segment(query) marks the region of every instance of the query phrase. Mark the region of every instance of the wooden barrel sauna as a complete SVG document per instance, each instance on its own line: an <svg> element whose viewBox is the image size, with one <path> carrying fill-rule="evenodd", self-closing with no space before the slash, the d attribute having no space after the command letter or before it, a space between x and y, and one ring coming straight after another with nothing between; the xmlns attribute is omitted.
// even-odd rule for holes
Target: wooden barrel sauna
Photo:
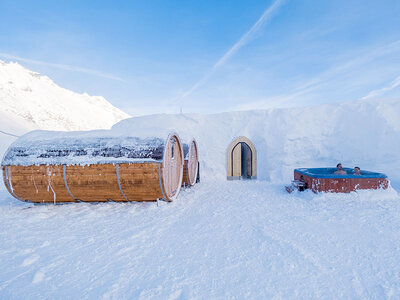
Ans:
<svg viewBox="0 0 400 300"><path fill-rule="evenodd" d="M183 144L184 157L183 178L182 182L182 186L192 186L197 182L199 181L198 174L198 169L199 163L197 143L196 142L193 138L189 144Z"/></svg>
<svg viewBox="0 0 400 300"><path fill-rule="evenodd" d="M182 182L184 158L182 144L179 137L176 133L171 133L166 140L159 138L137 138L133 137L123 138L103 137L86 139L84 135L77 139L50 139L45 141L32 139L17 141L7 150L2 162L3 178L7 189L13 197L19 200L37 203L86 202L97 202L114 201L118 202L135 201L155 201L160 198L171 202L178 196Z"/></svg>

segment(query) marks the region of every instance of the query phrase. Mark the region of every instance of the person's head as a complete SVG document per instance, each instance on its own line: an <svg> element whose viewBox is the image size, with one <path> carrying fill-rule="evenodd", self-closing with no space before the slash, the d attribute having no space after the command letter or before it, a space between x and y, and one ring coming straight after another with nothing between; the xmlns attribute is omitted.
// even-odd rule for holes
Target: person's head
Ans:
<svg viewBox="0 0 400 300"><path fill-rule="evenodd" d="M340 163L337 164L337 169L340 170L342 170L342 164Z"/></svg>
<svg viewBox="0 0 400 300"><path fill-rule="evenodd" d="M361 174L360 169L360 168L356 166L355 168L354 166L354 174L359 175Z"/></svg>

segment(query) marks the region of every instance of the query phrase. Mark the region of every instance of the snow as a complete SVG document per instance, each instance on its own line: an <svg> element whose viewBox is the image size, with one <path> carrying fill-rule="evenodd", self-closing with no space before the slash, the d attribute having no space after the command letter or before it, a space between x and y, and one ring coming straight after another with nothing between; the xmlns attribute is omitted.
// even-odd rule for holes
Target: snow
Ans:
<svg viewBox="0 0 400 300"><path fill-rule="evenodd" d="M0 255L2 267L0 274L0 297L8 299L37 298L156 299L212 299L319 298L369 298L376 299L400 297L400 214L400 199L394 190L365 191L343 195L331 194L314 195L310 192L287 194L280 185L264 181L247 182L207 181L182 192L176 201L159 205L137 203L119 204L115 203L29 206L15 201L2 201L0 207L1 222L0 239L5 242L0 244Z"/></svg>
<svg viewBox="0 0 400 300"><path fill-rule="evenodd" d="M104 135L117 138L125 136L148 137L154 132L165 133L175 129L186 142L196 137L201 167L201 182L192 188L183 190L173 203L116 203L52 205L34 205L16 201L2 187L0 191L0 241L0 298L9 299L44 298L147 299L211 299L319 298L400 299L400 198L397 190L400 186L400 100L377 101L367 100L303 108L237 112L209 115L155 115L122 120L109 131L101 131ZM293 178L293 168L334 166L339 162L348 167L359 166L363 169L387 174L394 188L338 194L303 192L286 193L283 186ZM226 150L231 141L239 135L247 136L257 147L258 181L226 181ZM0 142L4 143L16 139L2 134ZM87 138L98 132L86 132Z"/></svg>
<svg viewBox="0 0 400 300"><path fill-rule="evenodd" d="M182 146L184 159L187 160L189 159L189 154L190 144L185 141L182 141Z"/></svg>
<svg viewBox="0 0 400 300"><path fill-rule="evenodd" d="M113 124L130 116L113 106L102 97L76 93L60 87L47 77L31 71L23 67L17 63L5 63L0 60L0 110L1 116L6 116L15 118L19 122L28 123L30 129L71 130L109 129Z"/></svg>
<svg viewBox="0 0 400 300"><path fill-rule="evenodd" d="M204 177L222 179L226 178L226 149L236 136L246 136L254 143L257 150L257 177L262 180L266 180L276 183L289 182L293 177L293 169L300 167L307 168L333 166L340 162L346 167L358 166L362 169L386 174L398 187L400 182L400 157L398 151L400 147L400 100L387 100L383 101L371 100L363 100L310 107L286 109L274 109L255 111L232 112L212 115L162 115L131 118L122 120L111 128L116 132L127 132L133 128L146 128L151 131L164 130L176 130L185 141L195 137L197 142L202 173Z"/></svg>
<svg viewBox="0 0 400 300"><path fill-rule="evenodd" d="M153 162L162 160L167 136L164 139L151 137L144 139L128 136L113 136L110 131L98 131L76 132L64 132L32 131L19 138L10 146L3 159L2 165L20 165L27 166L31 165L52 164L57 165L64 164L68 165L77 164L83 165L109 163Z"/></svg>

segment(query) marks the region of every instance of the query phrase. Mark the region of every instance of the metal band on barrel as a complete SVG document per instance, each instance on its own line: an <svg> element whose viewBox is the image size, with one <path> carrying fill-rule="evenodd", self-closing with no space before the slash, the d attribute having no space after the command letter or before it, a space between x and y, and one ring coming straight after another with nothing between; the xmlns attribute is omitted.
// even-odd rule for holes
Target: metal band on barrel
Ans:
<svg viewBox="0 0 400 300"><path fill-rule="evenodd" d="M9 190L12 195L13 196L17 199L21 201L26 202L26 200L23 200L20 198L14 193L12 188L11 187L8 176L8 166L5 166L5 169L6 183Z"/></svg>
<svg viewBox="0 0 400 300"><path fill-rule="evenodd" d="M119 172L119 165L117 162L116 167L117 182L120 190L120 191L123 196L126 200L127 201L129 201L127 197L126 196L123 191L120 183Z"/></svg>
<svg viewBox="0 0 400 300"><path fill-rule="evenodd" d="M158 169L159 181L160 187L163 197L164 200L168 200L167 199L165 195L162 183L161 176L161 163L158 163Z"/></svg>
<svg viewBox="0 0 400 300"><path fill-rule="evenodd" d="M64 163L63 168L63 173L64 183L67 190L69 194L74 200L78 201L79 200L75 198L71 192L68 186L66 178L66 166Z"/></svg>

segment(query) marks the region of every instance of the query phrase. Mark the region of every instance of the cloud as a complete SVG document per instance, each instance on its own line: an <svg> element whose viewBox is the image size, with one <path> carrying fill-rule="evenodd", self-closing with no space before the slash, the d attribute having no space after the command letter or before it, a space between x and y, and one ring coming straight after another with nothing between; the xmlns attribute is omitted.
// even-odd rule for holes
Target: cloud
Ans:
<svg viewBox="0 0 400 300"><path fill-rule="evenodd" d="M191 94L201 86L206 83L211 76L223 65L241 48L245 45L249 43L254 36L257 31L272 17L274 12L286 1L284 0L275 0L270 7L267 8L262 15L257 21L233 46L218 60L207 74L197 82L188 90L181 95L177 100L181 100Z"/></svg>
<svg viewBox="0 0 400 300"><path fill-rule="evenodd" d="M362 99L367 99L382 95L383 94L389 91L394 89L399 86L400 86L400 76L398 77L392 81L390 85L382 88L380 89L373 90L370 92L365 96L360 99L364 100Z"/></svg>
<svg viewBox="0 0 400 300"><path fill-rule="evenodd" d="M98 71L81 67L62 64L58 64L45 62L36 60L29 59L16 56L5 53L0 53L0 57L4 58L23 62L35 65L50 67L68 71L83 73L92 75L105 78L123 82L125 82L125 80L111 74Z"/></svg>
<svg viewBox="0 0 400 300"><path fill-rule="evenodd" d="M400 39L391 43L367 48L362 51L354 51L351 58L340 64L336 64L294 88L289 92L257 100L252 102L239 105L233 109L237 110L265 109L273 107L284 107L308 104L304 102L304 96L320 91L327 92L327 87L330 86L334 88L340 87L340 89L344 90L343 77L351 72L358 74L360 66L363 66L380 58L392 55L397 55L400 50ZM388 86L371 91L365 96L359 99L367 99L381 95L400 86L400 76L391 82ZM346 97L346 95L343 90L343 97Z"/></svg>

